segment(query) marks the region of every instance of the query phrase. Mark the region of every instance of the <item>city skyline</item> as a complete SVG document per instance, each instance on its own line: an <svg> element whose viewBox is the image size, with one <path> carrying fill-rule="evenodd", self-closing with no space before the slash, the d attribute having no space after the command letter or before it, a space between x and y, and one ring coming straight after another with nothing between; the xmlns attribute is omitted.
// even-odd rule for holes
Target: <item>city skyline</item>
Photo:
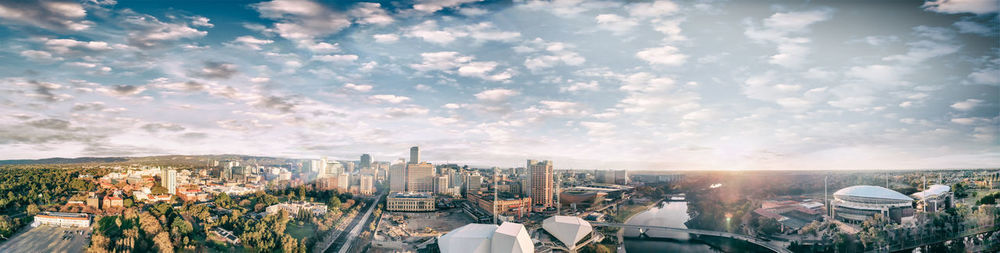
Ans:
<svg viewBox="0 0 1000 253"><path fill-rule="evenodd" d="M1000 164L1000 57L997 1L884 2L780 1L768 5L709 1L657 1L626 3L614 1L492 2L469 1L365 2L280 0L272 1L177 2L73 1L20 2L0 1L0 38L7 45L0 53L0 151L8 160L65 157L231 154L297 158L332 157L351 160L368 153L376 162L408 157L409 147L422 146L422 162L519 167L528 159L555 160L560 169L716 170L721 169L904 169L992 167Z"/></svg>

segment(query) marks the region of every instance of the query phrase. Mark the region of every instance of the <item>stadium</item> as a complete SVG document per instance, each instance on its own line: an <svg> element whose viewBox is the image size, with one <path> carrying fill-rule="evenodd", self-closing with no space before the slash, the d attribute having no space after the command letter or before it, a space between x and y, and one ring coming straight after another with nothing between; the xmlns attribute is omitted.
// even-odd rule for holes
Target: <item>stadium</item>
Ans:
<svg viewBox="0 0 1000 253"><path fill-rule="evenodd" d="M905 218L910 218L914 215L913 199L903 194L883 187L866 185L859 185L840 189L833 194L834 198L833 202L834 210L833 216L838 220L849 223L859 224L876 214L881 214L894 222L899 223Z"/></svg>

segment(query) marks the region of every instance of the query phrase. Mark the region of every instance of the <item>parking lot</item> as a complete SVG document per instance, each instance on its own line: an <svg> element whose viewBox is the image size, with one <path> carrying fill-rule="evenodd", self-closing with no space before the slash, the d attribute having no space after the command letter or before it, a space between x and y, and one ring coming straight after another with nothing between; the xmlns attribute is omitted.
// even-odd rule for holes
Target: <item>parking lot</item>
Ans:
<svg viewBox="0 0 1000 253"><path fill-rule="evenodd" d="M59 253L63 252L70 253L84 252L85 248L88 244L91 231L89 228L70 228L47 226L43 225L35 228L29 228L25 231L19 234L14 235L10 240L0 244L0 252L48 252Z"/></svg>

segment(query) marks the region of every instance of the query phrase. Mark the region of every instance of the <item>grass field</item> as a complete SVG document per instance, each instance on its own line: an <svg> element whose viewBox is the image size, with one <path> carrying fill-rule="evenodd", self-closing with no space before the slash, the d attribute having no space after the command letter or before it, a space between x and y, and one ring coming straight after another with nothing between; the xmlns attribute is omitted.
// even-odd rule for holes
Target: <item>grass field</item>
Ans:
<svg viewBox="0 0 1000 253"><path fill-rule="evenodd" d="M301 226L298 221L289 221L286 227L286 233L290 235L295 238L300 240L304 238L317 236L317 229L316 225L311 223L307 221L303 221Z"/></svg>

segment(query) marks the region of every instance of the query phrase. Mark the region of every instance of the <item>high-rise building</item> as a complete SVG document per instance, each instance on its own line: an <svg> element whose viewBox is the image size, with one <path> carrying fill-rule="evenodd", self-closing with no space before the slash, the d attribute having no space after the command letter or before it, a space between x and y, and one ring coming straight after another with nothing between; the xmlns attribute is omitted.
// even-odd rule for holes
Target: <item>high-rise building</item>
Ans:
<svg viewBox="0 0 1000 253"><path fill-rule="evenodd" d="M370 155L368 154L362 154L360 158L360 167L361 169L372 168L372 159Z"/></svg>
<svg viewBox="0 0 1000 253"><path fill-rule="evenodd" d="M176 170L171 169L169 170L165 170L165 175L163 178L163 183L162 181L163 186L167 189L170 194L176 194L177 182L177 174Z"/></svg>
<svg viewBox="0 0 1000 253"><path fill-rule="evenodd" d="M407 183L407 191L414 192L434 192L434 179L435 175L434 171L435 169L433 165L429 163L412 163L407 165L406 173Z"/></svg>
<svg viewBox="0 0 1000 253"><path fill-rule="evenodd" d="M527 168L529 172L530 190L529 195L531 198L533 204L548 207L553 204L553 185L554 181L553 172L553 165L551 161L547 160L543 161L527 160Z"/></svg>
<svg viewBox="0 0 1000 253"><path fill-rule="evenodd" d="M374 176L372 175L361 175L359 178L359 193L363 194L364 195L370 195L374 193Z"/></svg>
<svg viewBox="0 0 1000 253"><path fill-rule="evenodd" d="M390 189L391 192L406 192L406 165L402 158L400 160L392 164L391 165L388 171L389 175Z"/></svg>
<svg viewBox="0 0 1000 253"><path fill-rule="evenodd" d="M481 188L483 181L483 180L482 176L477 173L474 173L469 175L468 183L467 188L467 193L478 193L483 190Z"/></svg>
<svg viewBox="0 0 1000 253"><path fill-rule="evenodd" d="M419 146L415 146L410 148L410 158L409 163L412 164L420 163L419 150Z"/></svg>

